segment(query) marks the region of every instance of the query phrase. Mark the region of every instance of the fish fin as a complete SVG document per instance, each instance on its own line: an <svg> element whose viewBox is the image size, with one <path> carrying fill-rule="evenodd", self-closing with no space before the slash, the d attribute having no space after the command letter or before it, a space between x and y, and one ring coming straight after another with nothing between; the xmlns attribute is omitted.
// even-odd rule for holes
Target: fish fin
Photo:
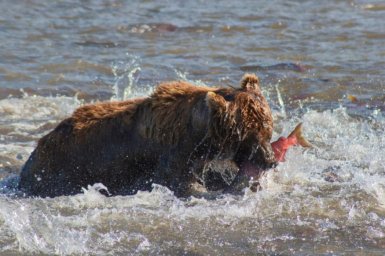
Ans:
<svg viewBox="0 0 385 256"><path fill-rule="evenodd" d="M304 138L302 132L302 123L299 123L288 137L296 137L297 141L297 143L303 147L313 147L313 145Z"/></svg>

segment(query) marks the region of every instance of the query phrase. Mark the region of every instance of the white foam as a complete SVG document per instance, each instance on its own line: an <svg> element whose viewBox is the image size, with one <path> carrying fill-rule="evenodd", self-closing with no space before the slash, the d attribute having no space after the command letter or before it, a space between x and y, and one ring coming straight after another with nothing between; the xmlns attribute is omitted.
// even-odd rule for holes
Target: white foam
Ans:
<svg viewBox="0 0 385 256"><path fill-rule="evenodd" d="M0 115L3 121L7 120L24 121L33 121L42 120L46 121L52 119L58 119L63 118L71 114L75 108L82 104L82 101L74 97L59 96L55 97L46 97L34 95L25 95L21 98L9 98L0 100Z"/></svg>
<svg viewBox="0 0 385 256"><path fill-rule="evenodd" d="M9 160L0 163L0 168L6 166L20 166L24 163L35 146L35 141L41 137L51 129L53 128L56 123L72 114L75 109L82 104L82 101L74 97L56 96L58 97L47 97L24 94L23 98L15 98L11 97L0 100L0 147L1 157ZM0 173L1 176L1 168Z"/></svg>
<svg viewBox="0 0 385 256"><path fill-rule="evenodd" d="M385 168L384 164L385 148L384 130L385 122L381 113L368 120L354 118L348 115L344 108L320 112L311 110L291 120L280 120L278 124L286 135L293 129L298 121L302 121L304 126L304 134L316 147L312 149L294 148L287 153L287 161L279 165L276 171L269 172L261 179L262 191L255 193L249 191L243 196L225 195L214 200L199 198L192 198L185 200L175 197L171 190L155 184L152 192L140 192L132 196L106 197L98 192L102 185L90 186L80 195L50 199L13 199L0 196L0 228L7 230L5 239L14 241L12 246L19 247L21 252L51 254L102 254L108 251L119 254L124 251L129 254L142 253L156 253L164 244L162 239L169 239L180 245L185 243L183 238L174 237L175 233L180 232L195 244L200 244L201 236L215 237L220 231L225 240L227 230L243 235L243 230L253 231L255 243L294 239L296 232L311 232L316 236L323 237L348 227L356 226L359 232L367 234L368 239L380 239L384 238L385 214ZM81 102L71 99L48 99L55 102L51 105L44 99L28 99L37 109L42 101L42 108L56 109L58 113L47 110L46 114L39 114L35 117L43 119L49 117L58 118L73 110ZM18 120L27 119L23 112L16 107L7 114ZM328 181L330 173L336 176L334 182ZM11 100L20 106L25 104Z"/></svg>

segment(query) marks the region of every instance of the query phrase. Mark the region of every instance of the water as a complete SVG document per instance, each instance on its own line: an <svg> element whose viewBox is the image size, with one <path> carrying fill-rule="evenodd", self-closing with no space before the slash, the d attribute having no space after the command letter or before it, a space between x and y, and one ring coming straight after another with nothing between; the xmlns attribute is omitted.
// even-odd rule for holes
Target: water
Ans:
<svg viewBox="0 0 385 256"><path fill-rule="evenodd" d="M2 185L0 199L0 255L253 255L257 254L298 255L385 255L385 249L385 102L385 29L383 21L385 6L381 1L250 1L191 2L181 1L2 1L0 20L0 181ZM13 196L18 173L39 139L84 103L148 95L158 82L182 79L205 85L237 85L244 72L255 72L261 79L264 93L272 107L275 120L274 140L282 134L287 135L297 122L303 122L305 135L316 147L309 150L297 148L289 151L286 162L279 165L276 171L269 172L261 181L263 190L257 193L248 192L243 196L224 195L214 200L191 198L179 199L164 187L156 186L152 192L142 192L132 196L107 198L97 192L100 185L86 188L82 195L49 199L26 199Z"/></svg>

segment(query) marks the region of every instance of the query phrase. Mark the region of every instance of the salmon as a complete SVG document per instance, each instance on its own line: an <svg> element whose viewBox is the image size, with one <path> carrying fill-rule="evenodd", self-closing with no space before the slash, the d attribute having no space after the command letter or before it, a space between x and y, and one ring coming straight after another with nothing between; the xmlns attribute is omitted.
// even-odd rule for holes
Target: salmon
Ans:
<svg viewBox="0 0 385 256"><path fill-rule="evenodd" d="M299 123L287 138L283 137L281 137L276 141L271 143L275 156L276 160L279 162L284 162L285 160L285 156L288 149L293 146L299 145L303 147L312 147L312 144L306 140L303 136L302 131L302 123Z"/></svg>

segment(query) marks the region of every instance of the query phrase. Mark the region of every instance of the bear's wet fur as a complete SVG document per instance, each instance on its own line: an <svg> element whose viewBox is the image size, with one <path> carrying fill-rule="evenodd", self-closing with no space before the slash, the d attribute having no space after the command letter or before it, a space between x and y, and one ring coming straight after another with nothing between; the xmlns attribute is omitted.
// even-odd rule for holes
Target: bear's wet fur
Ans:
<svg viewBox="0 0 385 256"><path fill-rule="evenodd" d="M258 78L252 74L246 74L242 79L240 88L218 88L197 86L182 81L161 83L149 97L139 98L118 102L99 103L81 107L74 112L72 116L62 121L55 129L39 140L37 146L24 166L20 176L19 189L29 196L51 197L77 194L89 185L96 183L103 183L112 195L122 195L133 194L140 190L151 190L153 183L166 186L175 192L176 196L189 196L192 192L192 184L200 183L208 189L225 190L232 186L232 182L236 177L244 175L257 177L262 171L271 167L276 163L270 144L273 127L271 112L267 102L260 91ZM215 169L216 162L222 165L228 161L230 169L223 172L226 177L222 180L218 174L207 174L204 170ZM206 181L205 177L215 177Z"/></svg>

